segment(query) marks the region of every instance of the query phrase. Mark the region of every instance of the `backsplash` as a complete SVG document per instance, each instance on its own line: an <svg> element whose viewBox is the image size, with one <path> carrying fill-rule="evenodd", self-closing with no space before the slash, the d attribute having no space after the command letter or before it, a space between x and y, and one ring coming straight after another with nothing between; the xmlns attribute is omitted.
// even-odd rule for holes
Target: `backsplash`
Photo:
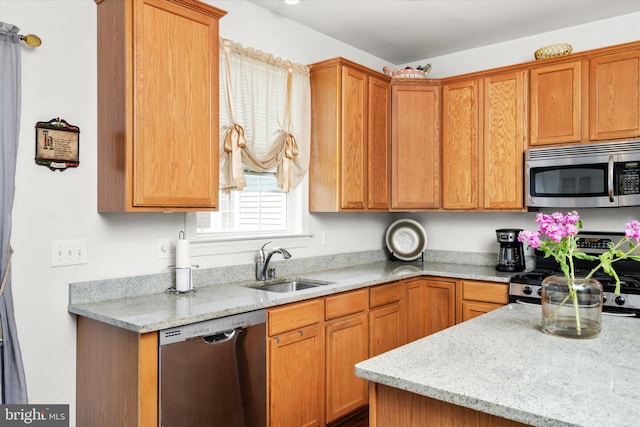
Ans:
<svg viewBox="0 0 640 427"><path fill-rule="evenodd" d="M133 297L166 292L168 288L175 286L175 274L171 272L157 274L81 282L69 283L69 304L77 304ZM384 250L357 252L305 258L292 258L288 260L274 259L271 264L276 270L278 278L292 277L307 272L352 266L356 265L388 261L390 255ZM193 284L195 288L209 286L240 282L250 282L255 281L255 264L244 264L223 267L193 270ZM426 250L423 263L436 262L471 265L495 265L498 254L449 251ZM530 268L531 261L527 258L527 267ZM400 261L395 261L402 265L407 263ZM412 263L420 263L419 260Z"/></svg>

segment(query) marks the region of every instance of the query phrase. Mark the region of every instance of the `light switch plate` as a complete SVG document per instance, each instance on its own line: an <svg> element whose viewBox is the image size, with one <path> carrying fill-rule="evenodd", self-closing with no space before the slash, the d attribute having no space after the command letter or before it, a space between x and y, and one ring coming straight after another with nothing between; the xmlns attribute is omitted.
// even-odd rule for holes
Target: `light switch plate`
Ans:
<svg viewBox="0 0 640 427"><path fill-rule="evenodd" d="M72 240L53 240L51 243L51 265L52 267L73 265L86 264L88 259L87 254L87 239L74 239Z"/></svg>

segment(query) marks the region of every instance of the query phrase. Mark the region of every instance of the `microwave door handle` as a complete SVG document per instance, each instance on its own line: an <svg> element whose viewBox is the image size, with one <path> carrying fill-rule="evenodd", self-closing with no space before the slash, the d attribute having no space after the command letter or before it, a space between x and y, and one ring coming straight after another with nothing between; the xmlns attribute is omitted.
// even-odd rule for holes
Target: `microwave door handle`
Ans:
<svg viewBox="0 0 640 427"><path fill-rule="evenodd" d="M614 178L614 156L610 154L608 162L608 194L610 202L614 202L614 182L613 184Z"/></svg>

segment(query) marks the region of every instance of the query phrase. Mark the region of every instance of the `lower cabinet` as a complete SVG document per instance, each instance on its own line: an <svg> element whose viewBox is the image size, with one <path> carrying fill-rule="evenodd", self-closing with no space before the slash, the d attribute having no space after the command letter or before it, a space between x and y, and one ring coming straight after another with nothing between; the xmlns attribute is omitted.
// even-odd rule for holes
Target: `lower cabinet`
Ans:
<svg viewBox="0 0 640 427"><path fill-rule="evenodd" d="M405 281L407 290L406 306L407 314L406 330L407 336L407 342L411 342L449 327L455 325L455 306L456 282L452 280L445 280L437 278L417 277Z"/></svg>
<svg viewBox="0 0 640 427"><path fill-rule="evenodd" d="M275 427L324 426L324 340L322 324L324 307L320 299L286 305L268 310L268 317L267 392L268 410L267 414L269 425Z"/></svg>
<svg viewBox="0 0 640 427"><path fill-rule="evenodd" d="M325 327L326 347L326 390L325 394L326 422L329 423L361 407L365 406L368 402L368 382L355 376L354 365L368 358L368 320L366 312L368 299L367 289L363 289L325 298L325 317L327 322Z"/></svg>
<svg viewBox="0 0 640 427"><path fill-rule="evenodd" d="M504 283L489 282L466 280L457 281L457 292L458 296L456 304L456 323L460 323L501 307L508 304L508 284Z"/></svg>
<svg viewBox="0 0 640 427"><path fill-rule="evenodd" d="M406 344L406 333L404 305L405 295L405 284L402 282L395 282L389 284L377 286L370 288L369 337L369 356L372 357Z"/></svg>
<svg viewBox="0 0 640 427"><path fill-rule="evenodd" d="M271 426L319 426L324 425L323 408L323 356L322 329L318 324L285 333L269 339L269 369L268 376L269 410L268 415Z"/></svg>

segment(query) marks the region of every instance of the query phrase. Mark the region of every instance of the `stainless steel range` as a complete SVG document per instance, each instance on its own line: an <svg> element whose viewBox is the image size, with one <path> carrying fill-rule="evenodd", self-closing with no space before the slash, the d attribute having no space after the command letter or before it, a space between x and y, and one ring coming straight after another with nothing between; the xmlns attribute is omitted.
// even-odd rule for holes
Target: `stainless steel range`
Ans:
<svg viewBox="0 0 640 427"><path fill-rule="evenodd" d="M603 297L603 313L640 317L640 263L630 260L620 260L613 265L621 281L620 295L614 293L616 284L614 278L601 271L597 272L593 277L602 283L604 292ZM542 280L551 275L562 275L559 265L552 257L544 258L544 253L536 249L536 269L512 276L509 288L509 302L536 304L541 304ZM598 255L606 250L610 242L616 243L623 237L623 233L581 232L578 237L578 248L589 254ZM576 260L576 275L586 275L596 266L598 262Z"/></svg>

